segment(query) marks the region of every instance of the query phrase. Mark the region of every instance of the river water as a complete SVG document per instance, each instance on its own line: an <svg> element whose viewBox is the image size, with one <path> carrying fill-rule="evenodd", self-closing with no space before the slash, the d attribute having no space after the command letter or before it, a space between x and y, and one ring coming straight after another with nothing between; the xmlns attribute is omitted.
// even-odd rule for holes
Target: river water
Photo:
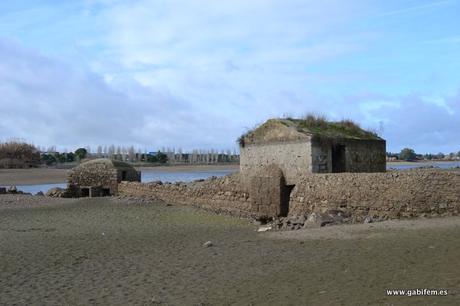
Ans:
<svg viewBox="0 0 460 306"><path fill-rule="evenodd" d="M141 178L142 182L150 182L159 180L163 182L190 182L199 179L206 179L213 176L220 177L233 173L238 170L232 169L208 171L180 171L176 172L145 169L143 169ZM460 161L454 162L441 162L419 163L391 163L387 164L387 170L403 170L421 167L429 167L431 166L443 169L460 167ZM52 188L56 187L65 188L67 184L63 183L56 184L47 184L25 185L16 185L17 189L25 192L35 194L40 191L45 192Z"/></svg>

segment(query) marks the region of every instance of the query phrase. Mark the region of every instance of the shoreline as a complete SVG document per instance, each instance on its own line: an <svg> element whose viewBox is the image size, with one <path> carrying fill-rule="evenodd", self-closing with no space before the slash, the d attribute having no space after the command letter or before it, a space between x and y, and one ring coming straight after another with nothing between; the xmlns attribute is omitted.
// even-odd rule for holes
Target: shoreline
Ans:
<svg viewBox="0 0 460 306"><path fill-rule="evenodd" d="M43 184L52 184L65 183L67 179L67 172L71 169L59 168L30 168L28 169L0 169L0 186L32 185ZM239 164L217 164L215 165L178 165L156 166L147 166L134 167L139 171L151 171L164 173L187 172L193 172L197 173L202 172L219 171L232 170L239 171ZM397 169L396 170L390 169L392 166L411 165L415 166L432 165L448 163L454 163L450 161L418 162L409 162L401 161L399 162L387 162L387 167L392 171L401 171ZM444 170L457 171L457 169L442 169Z"/></svg>
<svg viewBox="0 0 460 306"><path fill-rule="evenodd" d="M32 185L43 184L52 184L65 183L67 179L67 172L71 169L45 168L30 168L28 169L0 169L0 186ZM203 172L214 171L235 170L239 170L239 165L232 164L230 165L221 165L189 165L142 167L136 167L136 170L141 171L150 171L171 173L178 172Z"/></svg>
<svg viewBox="0 0 460 306"><path fill-rule="evenodd" d="M460 160L452 160L454 161L448 160L437 161L439 160L432 161L429 161L421 160L419 161L388 161L386 162L387 166L390 165L408 165L427 164L443 164L456 163L460 162Z"/></svg>

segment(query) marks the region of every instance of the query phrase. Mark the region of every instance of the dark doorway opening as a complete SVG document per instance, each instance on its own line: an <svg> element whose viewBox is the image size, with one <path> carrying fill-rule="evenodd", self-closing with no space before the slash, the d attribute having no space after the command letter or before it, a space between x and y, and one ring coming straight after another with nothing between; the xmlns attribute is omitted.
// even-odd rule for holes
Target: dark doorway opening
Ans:
<svg viewBox="0 0 460 306"><path fill-rule="evenodd" d="M88 197L90 196L90 192L89 188L81 188L81 197Z"/></svg>
<svg viewBox="0 0 460 306"><path fill-rule="evenodd" d="M345 146L343 145L336 145L332 147L332 172L336 173L339 172L345 172L346 170L346 163Z"/></svg>
<svg viewBox="0 0 460 306"><path fill-rule="evenodd" d="M280 210L280 216L283 217L288 215L289 209L290 197L291 193L295 186L296 185L285 185L282 192Z"/></svg>
<svg viewBox="0 0 460 306"><path fill-rule="evenodd" d="M108 196L110 196L111 195L110 190L109 188L103 188L102 191L102 195L103 197Z"/></svg>
<svg viewBox="0 0 460 306"><path fill-rule="evenodd" d="M127 172L126 171L122 171L121 175L121 179L122 181L126 181Z"/></svg>

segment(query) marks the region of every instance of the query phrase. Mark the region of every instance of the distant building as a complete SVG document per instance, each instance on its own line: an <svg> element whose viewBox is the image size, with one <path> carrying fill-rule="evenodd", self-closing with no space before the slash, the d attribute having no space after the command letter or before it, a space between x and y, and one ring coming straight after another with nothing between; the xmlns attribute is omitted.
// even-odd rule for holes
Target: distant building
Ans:
<svg viewBox="0 0 460 306"><path fill-rule="evenodd" d="M101 158L87 161L69 171L68 178L68 190L73 196L80 197L94 197L116 195L118 194L118 184L122 181L136 181L140 182L141 176L140 172L136 171L132 166L124 162Z"/></svg>
<svg viewBox="0 0 460 306"><path fill-rule="evenodd" d="M270 119L255 129L240 137L240 169L244 176L251 176L265 166L275 164L281 169L288 185L295 184L298 176L307 173L363 172L384 172L386 168L386 142L374 133L362 129L351 121L333 122L309 118L305 120L297 119Z"/></svg>

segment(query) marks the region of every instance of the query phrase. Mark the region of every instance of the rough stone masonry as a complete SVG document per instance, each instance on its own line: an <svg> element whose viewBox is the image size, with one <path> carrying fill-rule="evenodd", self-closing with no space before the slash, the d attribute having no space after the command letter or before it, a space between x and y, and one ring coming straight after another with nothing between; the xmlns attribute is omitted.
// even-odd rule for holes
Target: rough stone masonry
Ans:
<svg viewBox="0 0 460 306"><path fill-rule="evenodd" d="M166 184L156 183L123 182L119 184L119 195L140 196L151 196L166 202L197 206L219 212L247 216L268 216L275 217L280 215L297 216L318 212L324 212L332 210L340 211L352 216L358 221L372 215L390 218L412 217L426 215L458 214L460 210L460 173L452 171L438 170L416 170L379 173L355 173L309 174L299 177L292 191L287 188L276 169L267 169L265 173L260 174L249 184L244 184L240 173L224 177L209 179L202 182ZM268 184L269 188L262 186Z"/></svg>

